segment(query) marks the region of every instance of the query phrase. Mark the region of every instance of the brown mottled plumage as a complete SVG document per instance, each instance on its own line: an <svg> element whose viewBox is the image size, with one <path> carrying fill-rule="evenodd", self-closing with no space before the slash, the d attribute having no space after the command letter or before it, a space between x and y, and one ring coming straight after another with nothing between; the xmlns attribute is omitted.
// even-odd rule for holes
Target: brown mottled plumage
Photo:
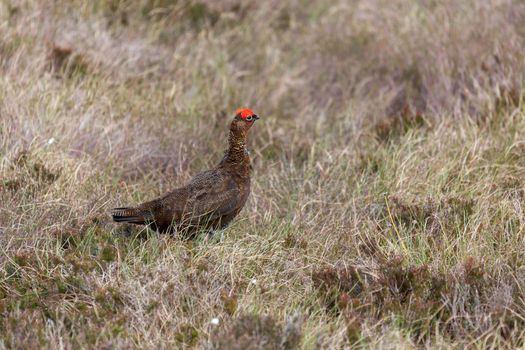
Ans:
<svg viewBox="0 0 525 350"><path fill-rule="evenodd" d="M195 176L186 186L176 189L157 199L132 207L116 208L112 210L113 221L143 225L151 224L151 226L161 232L182 231L190 234L200 229L220 229L226 227L241 210L245 204L250 192L250 160L246 145L249 130L258 117L250 109L239 109L230 126L229 141L229 146L222 161L213 169L202 172Z"/></svg>

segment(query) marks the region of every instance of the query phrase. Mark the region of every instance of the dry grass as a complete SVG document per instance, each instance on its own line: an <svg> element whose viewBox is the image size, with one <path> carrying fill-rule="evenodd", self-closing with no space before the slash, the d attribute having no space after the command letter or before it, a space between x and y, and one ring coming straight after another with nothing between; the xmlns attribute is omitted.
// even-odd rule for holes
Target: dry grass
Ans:
<svg viewBox="0 0 525 350"><path fill-rule="evenodd" d="M515 0L467 1L319 1L161 0L31 1L0 1L0 317L0 348L182 348L237 349L471 347L515 348L524 346L525 308L524 231L525 112L521 82L525 79L525 4ZM111 207L146 200L183 183L198 171L213 165L221 156L232 111L239 106L251 106L261 117L250 141L254 163L253 190L249 202L234 224L215 240L189 242L111 223L107 212Z"/></svg>

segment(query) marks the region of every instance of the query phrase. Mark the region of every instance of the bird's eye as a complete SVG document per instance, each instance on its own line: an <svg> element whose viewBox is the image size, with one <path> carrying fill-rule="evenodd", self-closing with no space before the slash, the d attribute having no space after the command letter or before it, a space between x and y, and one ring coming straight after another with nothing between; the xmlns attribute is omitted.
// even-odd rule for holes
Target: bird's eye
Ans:
<svg viewBox="0 0 525 350"><path fill-rule="evenodd" d="M254 118L251 116L250 116L246 117L247 122L248 121L250 121Z"/></svg>

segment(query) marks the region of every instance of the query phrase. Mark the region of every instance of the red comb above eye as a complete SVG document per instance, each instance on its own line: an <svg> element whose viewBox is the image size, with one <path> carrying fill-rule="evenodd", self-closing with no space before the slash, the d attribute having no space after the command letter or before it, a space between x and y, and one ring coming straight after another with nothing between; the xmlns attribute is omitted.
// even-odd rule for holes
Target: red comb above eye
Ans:
<svg viewBox="0 0 525 350"><path fill-rule="evenodd" d="M239 116L244 119L255 114L254 113L252 110L245 108L240 108L238 109L237 110L235 114L237 115L241 115Z"/></svg>

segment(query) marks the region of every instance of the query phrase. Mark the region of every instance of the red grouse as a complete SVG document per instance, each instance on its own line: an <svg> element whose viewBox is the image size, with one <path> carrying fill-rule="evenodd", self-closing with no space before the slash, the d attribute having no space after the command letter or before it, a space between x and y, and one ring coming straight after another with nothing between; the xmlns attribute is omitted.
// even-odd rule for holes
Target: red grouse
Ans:
<svg viewBox="0 0 525 350"><path fill-rule="evenodd" d="M241 210L245 204L250 192L250 158L246 147L249 130L259 117L249 109L238 109L231 124L229 134L229 146L222 160L215 168L197 174L186 186L176 189L157 199L132 207L116 208L112 210L113 221L142 225L150 225L161 232L171 232L175 231L190 235L199 230L212 230L225 228Z"/></svg>

